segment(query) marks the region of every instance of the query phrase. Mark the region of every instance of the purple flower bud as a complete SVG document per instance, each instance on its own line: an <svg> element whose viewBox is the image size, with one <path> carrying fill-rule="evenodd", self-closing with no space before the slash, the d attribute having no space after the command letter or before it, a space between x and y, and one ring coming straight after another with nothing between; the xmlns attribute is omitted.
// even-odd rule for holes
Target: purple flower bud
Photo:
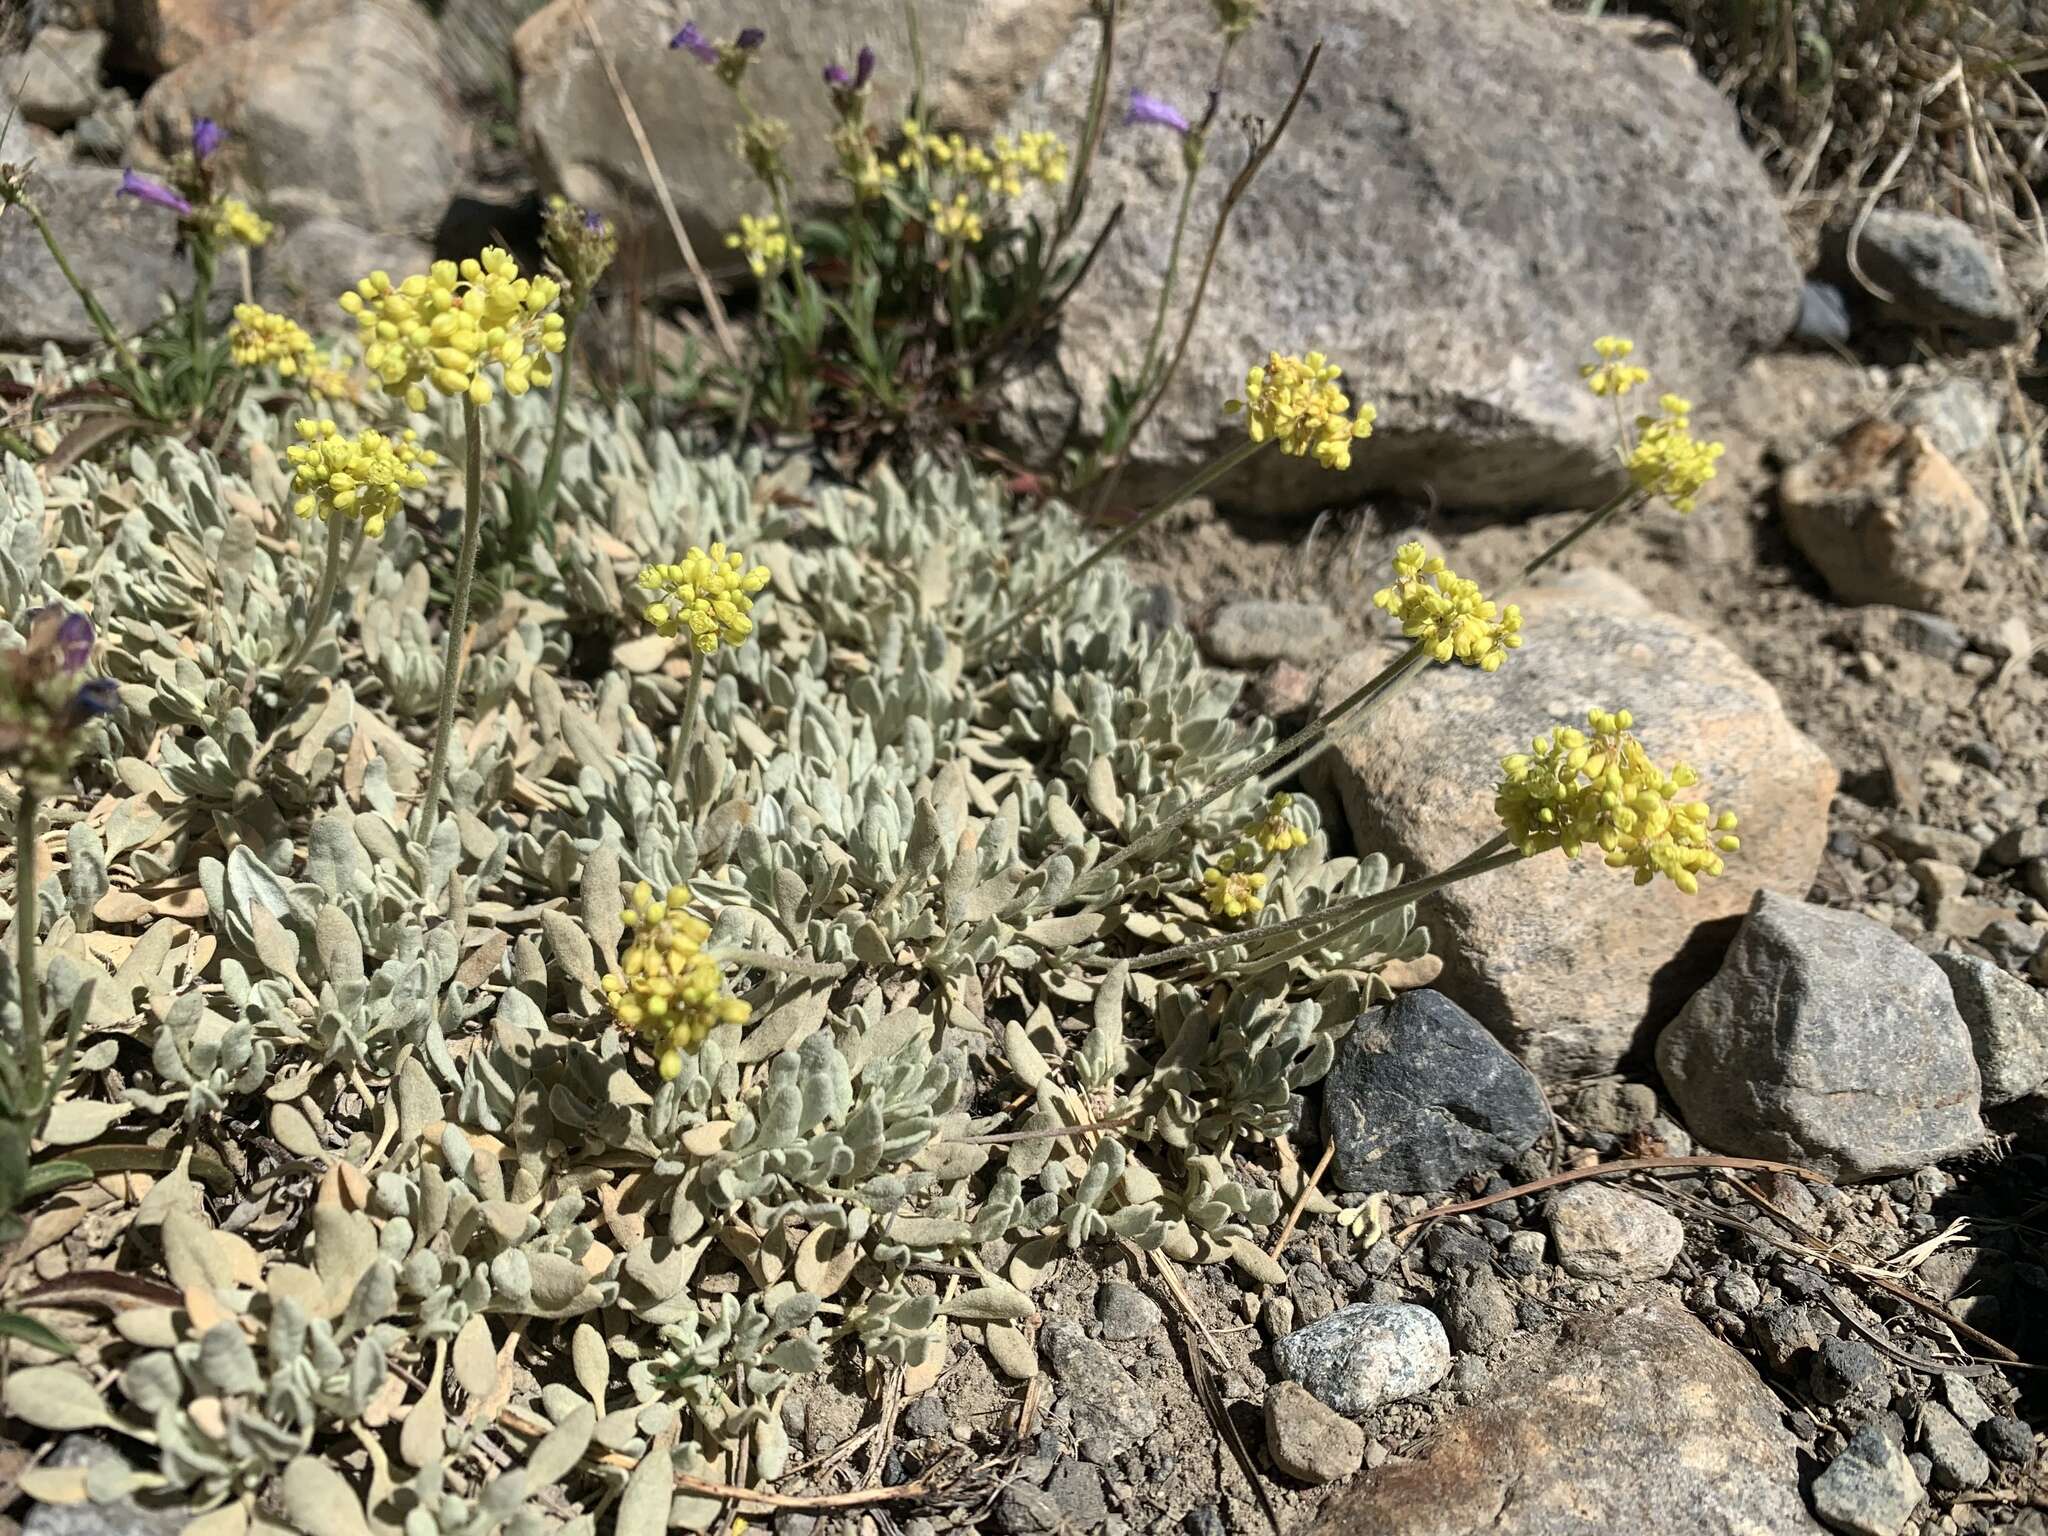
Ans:
<svg viewBox="0 0 2048 1536"><path fill-rule="evenodd" d="M1141 125L1156 125L1166 127L1181 135L1188 134L1191 126L1187 118L1164 100L1132 89L1129 98L1129 104L1123 121L1125 126Z"/></svg>
<svg viewBox="0 0 2048 1536"><path fill-rule="evenodd" d="M872 77L877 61L875 50L870 46L864 45L859 51L857 58L857 67L853 87L860 89L866 87Z"/></svg>
<svg viewBox="0 0 2048 1536"><path fill-rule="evenodd" d="M56 638L60 662L64 670L74 672L82 670L90 660L95 638L94 626L86 614L74 612L65 616L58 627Z"/></svg>
<svg viewBox="0 0 2048 1536"><path fill-rule="evenodd" d="M210 158L220 147L226 137L226 133L214 119L202 117L195 121L192 132L192 146L195 157L202 162Z"/></svg>
<svg viewBox="0 0 2048 1536"><path fill-rule="evenodd" d="M132 196L185 217L190 217L194 210L188 201L160 182L129 169L125 174L118 193Z"/></svg>
<svg viewBox="0 0 2048 1536"><path fill-rule="evenodd" d="M824 82L834 90L845 90L851 87L852 78L843 67L835 63L826 66L823 72Z"/></svg>
<svg viewBox="0 0 2048 1536"><path fill-rule="evenodd" d="M693 21L685 24L670 41L669 48L686 50L704 64L717 64L719 57L718 49L709 41Z"/></svg>
<svg viewBox="0 0 2048 1536"><path fill-rule="evenodd" d="M65 725L73 730L88 720L102 717L111 711L117 699L118 685L112 678L95 678L83 684L70 700L65 713Z"/></svg>
<svg viewBox="0 0 2048 1536"><path fill-rule="evenodd" d="M586 209L583 214L582 223L585 230L595 233L603 230L604 222L602 216L595 211Z"/></svg>
<svg viewBox="0 0 2048 1536"><path fill-rule="evenodd" d="M766 37L765 31L758 27L749 27L742 30L735 39L735 46L742 51L753 51L758 49L765 43Z"/></svg>

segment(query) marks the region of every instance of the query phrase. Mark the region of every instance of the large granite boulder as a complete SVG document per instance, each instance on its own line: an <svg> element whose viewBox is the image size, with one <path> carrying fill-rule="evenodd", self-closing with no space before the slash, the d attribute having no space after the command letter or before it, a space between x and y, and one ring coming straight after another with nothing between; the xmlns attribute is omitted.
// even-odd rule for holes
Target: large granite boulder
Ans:
<svg viewBox="0 0 2048 1536"><path fill-rule="evenodd" d="M1599 1073L1649 1049L1651 1036L1713 972L1737 919L1760 888L1803 897L1818 867L1837 773L1827 757L1787 719L1772 687L1723 643L1692 624L1654 609L1616 577L1589 574L1523 594L1527 642L1497 674L1439 666L1385 703L1310 769L1310 780L1335 792L1361 848L1380 851L1412 874L1444 869L1499 832L1493 797L1502 758L1559 724L1582 725L1589 707L1634 707L1637 733L1659 761L1685 760L1702 775L1701 795L1740 816L1744 847L1690 897L1662 881L1638 889L1592 854L1570 862L1557 851L1451 886L1420 905L1445 968L1438 984L1504 1040L1540 1077L1563 1078ZM1397 652L1391 642L1360 652L1334 668L1321 687L1319 707L1345 697Z"/></svg>
<svg viewBox="0 0 2048 1536"><path fill-rule="evenodd" d="M910 41L900 0L705 0L683 11L666 0L583 0L587 11L642 122L672 196L703 260L717 265L729 257L720 241L742 213L758 212L766 197L730 151L737 117L731 94L707 67L667 45L685 19L713 39L730 39L746 26L763 28L767 39L749 68L748 93L791 124L785 157L800 194L819 187L833 158L828 138L837 119L820 72L832 62L850 67L861 46L872 45L880 56L872 87L871 119L887 126L901 118L913 88ZM546 183L578 202L622 216L656 217L652 183L574 0L555 0L520 26L513 40L523 135ZM986 130L1086 15L1086 0L951 0L917 9L927 86L938 120L966 131ZM1046 122L1070 140L1082 121L1079 113Z"/></svg>
<svg viewBox="0 0 2048 1536"><path fill-rule="evenodd" d="M1239 43L1189 226L1198 252L1244 153L1240 114L1276 121L1311 45L1324 44L1314 82L1285 137L1237 210L1183 366L1137 447L1126 487L1136 498L1177 480L1243 433L1220 409L1267 350L1324 352L1343 367L1355 396L1379 405L1378 431L1342 476L1269 453L1212 492L1219 501L1269 513L1348 503L1378 487L1425 495L1454 506L1570 504L1602 497L1616 482L1611 404L1588 393L1576 369L1599 334L1630 335L1664 388L1710 400L1748 356L1781 340L1797 316L1801 281L1776 194L1740 135L1732 108L1667 34L1635 22L1589 21L1521 0L1313 0L1274 12ZM1071 428L1083 440L1100 434L1111 371L1133 369L1144 348L1171 236L1182 146L1169 131L1111 125L1097 160L1091 219L1127 208L1094 272L1066 308L1051 364L1013 389L1002 419L1010 436L1043 455ZM1137 9L1120 29L1115 87L1162 94L1196 117L1218 53L1211 8L1182 3ZM1019 125L1080 122L1094 63L1093 37L1077 34L1012 114Z"/></svg>

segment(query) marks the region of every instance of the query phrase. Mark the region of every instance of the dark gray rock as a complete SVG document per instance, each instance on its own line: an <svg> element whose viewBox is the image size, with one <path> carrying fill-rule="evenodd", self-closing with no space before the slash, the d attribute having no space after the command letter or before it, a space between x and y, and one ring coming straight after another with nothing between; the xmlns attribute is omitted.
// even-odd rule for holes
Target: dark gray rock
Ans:
<svg viewBox="0 0 2048 1536"><path fill-rule="evenodd" d="M1890 1399L1890 1385L1883 1358L1862 1339L1829 1338L1822 1342L1811 1369L1808 1386L1812 1396L1827 1406L1859 1405L1878 1408Z"/></svg>
<svg viewBox="0 0 2048 1536"><path fill-rule="evenodd" d="M1274 1362L1283 1377L1300 1383L1331 1408L1355 1418L1384 1403L1416 1395L1435 1385L1450 1370L1451 1348L1441 1322L1425 1308L1405 1303L1349 1304L1283 1339L1271 1349Z"/></svg>
<svg viewBox="0 0 2048 1536"><path fill-rule="evenodd" d="M1862 275L1891 297L1875 300L1884 318L1903 324L1938 326L1985 345L2004 345L2019 338L2023 324L2022 311L1995 258L1969 224L1948 214L1882 209L1865 220L1855 247ZM1846 271L1847 229L1833 232L1828 243L1832 266Z"/></svg>
<svg viewBox="0 0 2048 1536"><path fill-rule="evenodd" d="M1542 1091L1530 1075L1484 1027L1441 993L1425 989L1402 993L1393 1003L1363 1012L1340 1045L1324 1086L1324 1126L1336 1147L1332 1170L1334 1185L1346 1191L1439 1192L1473 1173L1489 1172L1510 1161L1546 1133L1550 1122Z"/></svg>
<svg viewBox="0 0 2048 1536"><path fill-rule="evenodd" d="M1920 1445L1931 1461L1934 1486L1954 1491L1966 1491L1978 1488L1988 1481L1991 1473L1990 1460L1965 1428L1949 1410L1936 1403L1926 1403L1921 1406L1919 1426Z"/></svg>
<svg viewBox="0 0 2048 1536"><path fill-rule="evenodd" d="M2048 998L2024 979L1980 957L1945 951L1932 957L1949 979L1955 1006L1968 1030L1982 1085L1982 1103L1988 1107L2005 1104L2034 1092L2048 1082Z"/></svg>
<svg viewBox="0 0 2048 1536"><path fill-rule="evenodd" d="M1684 1224L1666 1209L1628 1191L1602 1184L1588 1182L1566 1186L1552 1199L1549 1214L1550 1235L1557 1261L1567 1274L1583 1280L1633 1282L1658 1278L1668 1272L1683 1248Z"/></svg>
<svg viewBox="0 0 2048 1536"><path fill-rule="evenodd" d="M1330 609L1319 602L1244 600L1226 604L1212 616L1202 637L1205 650L1217 661L1232 667L1262 666L1277 661L1308 663L1324 655L1344 638L1345 628Z"/></svg>
<svg viewBox="0 0 2048 1536"><path fill-rule="evenodd" d="M1544 1263L1549 1241L1544 1233L1533 1231L1517 1231L1507 1240L1503 1262L1510 1273L1520 1276L1533 1275Z"/></svg>
<svg viewBox="0 0 2048 1536"><path fill-rule="evenodd" d="M1980 1085L1968 1031L1951 998L1948 979L1931 960L1891 931L1861 915L1811 906L1767 892L1759 893L1716 975L1663 1031L1655 1049L1660 1072L1692 1130L1718 1151L1798 1161L1853 1180L1909 1172L1979 1146L1986 1133L1979 1114Z"/></svg>
<svg viewBox="0 0 2048 1536"><path fill-rule="evenodd" d="M1813 1508L1831 1527L1852 1536L1896 1536L1922 1498L1923 1486L1903 1449L1873 1425L1858 1430L1846 1447L1814 1481Z"/></svg>
<svg viewBox="0 0 2048 1536"><path fill-rule="evenodd" d="M1097 1468L1084 1463L1069 1461L1057 1465L1046 1485L1046 1493L1054 1500L1065 1520L1065 1530L1098 1530L1107 1513L1103 1475Z"/></svg>
<svg viewBox="0 0 2048 1536"><path fill-rule="evenodd" d="M1280 1381L1267 1392L1264 1408L1267 1448L1276 1467L1291 1478L1316 1486L1348 1477L1359 1470L1364 1460L1366 1436L1361 1428L1294 1381Z"/></svg>
<svg viewBox="0 0 2048 1536"><path fill-rule="evenodd" d="M178 1506L144 1507L127 1497L108 1503L89 1502L73 1505L31 1503L21 1526L22 1536L176 1536L191 1518L188 1510ZM102 1464L133 1466L127 1457L111 1444L75 1433L63 1439L44 1465L56 1468L89 1467Z"/></svg>
<svg viewBox="0 0 2048 1536"><path fill-rule="evenodd" d="M997 1523L1008 1536L1043 1536L1061 1529L1064 1520L1058 1503L1049 1493L1025 1483L1012 1482L1003 1492L997 1503L996 1514Z"/></svg>
<svg viewBox="0 0 2048 1536"><path fill-rule="evenodd" d="M1132 494L1162 489L1242 435L1218 410L1269 346L1321 349L1345 368L1355 399L1394 402L1344 475L1268 453L1219 486L1215 495L1272 514L1354 503L1374 488L1419 493L1453 506L1591 505L1616 485L1611 414L1577 376L1591 337L1611 332L1637 337L1664 386L1709 399L1748 355L1777 344L1795 318L1800 280L1782 215L1724 100L1696 73L1682 48L1645 46L1640 25L1585 21L1512 0L1347 0L1347 4L1273 9L1236 46L1224 111L1268 112L1288 95L1309 45L1324 45L1310 109L1297 114L1282 152L1289 171L1253 181L1233 225L1269 238L1224 245L1184 365L1133 451ZM1003 415L1008 434L1034 447L1102 432L1108 374L1142 352L1172 221L1167 201L1180 178L1180 144L1169 135L1110 132L1093 164L1091 213L1128 206L1095 271L1065 309L1051 367L1016 392ZM1134 9L1117 33L1119 77L1184 86L1190 109L1216 62L1211 8L1177 4ZM1017 127L1082 121L1098 47L1092 29L1079 27L1010 116ZM1194 197L1191 230L1212 225L1226 178L1204 176ZM1368 217L1330 217L1338 206L1371 211Z"/></svg>
<svg viewBox="0 0 2048 1536"><path fill-rule="evenodd" d="M2029 1425L2015 1417L1998 1415L1987 1419L1977 1430L1979 1442L1992 1458L2003 1463L2024 1466L2032 1461L2034 1453L2034 1437Z"/></svg>
<svg viewBox="0 0 2048 1536"><path fill-rule="evenodd" d="M1747 1363L1668 1296L1647 1291L1639 1302L1571 1320L1555 1350L1493 1375L1469 1406L1455 1414L1405 1461L1390 1462L1325 1505L1315 1536L1581 1536L1632 1533L1660 1536L1821 1536L1799 1495L1795 1442L1782 1426L1778 1402Z"/></svg>
<svg viewBox="0 0 2048 1536"><path fill-rule="evenodd" d="M1161 1325L1164 1316L1158 1305L1134 1286L1118 1280L1105 1280L1098 1287L1094 1300L1094 1308L1103 1339L1113 1342L1126 1342L1146 1336Z"/></svg>
<svg viewBox="0 0 2048 1536"><path fill-rule="evenodd" d="M1821 1336L1810 1313L1805 1307L1781 1305L1765 1310L1750 1319L1749 1327L1752 1338L1772 1369L1781 1373L1786 1372L1806 1353L1820 1348Z"/></svg>
<svg viewBox="0 0 2048 1536"><path fill-rule="evenodd" d="M191 265L172 250L177 237L175 216L133 198L118 195L123 173L100 167L54 166L32 179L32 192L73 268L95 293L118 330L130 336L158 319L163 295L182 296L192 289ZM48 340L69 349L101 345L98 332L29 220L14 213L0 221L0 349L35 349Z"/></svg>

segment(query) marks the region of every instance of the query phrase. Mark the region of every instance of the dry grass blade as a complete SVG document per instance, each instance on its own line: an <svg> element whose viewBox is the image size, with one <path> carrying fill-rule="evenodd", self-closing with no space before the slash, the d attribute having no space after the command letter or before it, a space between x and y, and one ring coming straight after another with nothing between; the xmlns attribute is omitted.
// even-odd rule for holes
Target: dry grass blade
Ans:
<svg viewBox="0 0 2048 1536"><path fill-rule="evenodd" d="M579 21L586 33L636 145L671 234L697 288L713 332L729 363L737 369L743 360L739 344L720 299L684 227L634 103L628 93L584 0L571 0Z"/></svg>

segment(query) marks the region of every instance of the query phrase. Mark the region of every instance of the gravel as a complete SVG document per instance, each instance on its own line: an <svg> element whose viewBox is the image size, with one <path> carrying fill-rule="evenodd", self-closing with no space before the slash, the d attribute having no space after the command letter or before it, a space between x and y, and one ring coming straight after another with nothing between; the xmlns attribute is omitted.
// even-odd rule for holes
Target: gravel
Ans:
<svg viewBox="0 0 2048 1536"><path fill-rule="evenodd" d="M1281 1381L1267 1393L1264 1410L1267 1445L1274 1464L1288 1476L1313 1486L1335 1481L1356 1473L1363 1463L1366 1437L1363 1430L1295 1381Z"/></svg>
<svg viewBox="0 0 2048 1536"><path fill-rule="evenodd" d="M1642 1281L1667 1274L1682 1249L1685 1235L1683 1224L1670 1211L1624 1190L1589 1182L1567 1187L1551 1201L1550 1234L1560 1266L1575 1278L1603 1281Z"/></svg>
<svg viewBox="0 0 2048 1536"><path fill-rule="evenodd" d="M1856 1536L1896 1536L1922 1498L1922 1485L1902 1448L1873 1425L1856 1431L1845 1448L1815 1480L1812 1491L1813 1505L1820 1518L1837 1530Z"/></svg>

